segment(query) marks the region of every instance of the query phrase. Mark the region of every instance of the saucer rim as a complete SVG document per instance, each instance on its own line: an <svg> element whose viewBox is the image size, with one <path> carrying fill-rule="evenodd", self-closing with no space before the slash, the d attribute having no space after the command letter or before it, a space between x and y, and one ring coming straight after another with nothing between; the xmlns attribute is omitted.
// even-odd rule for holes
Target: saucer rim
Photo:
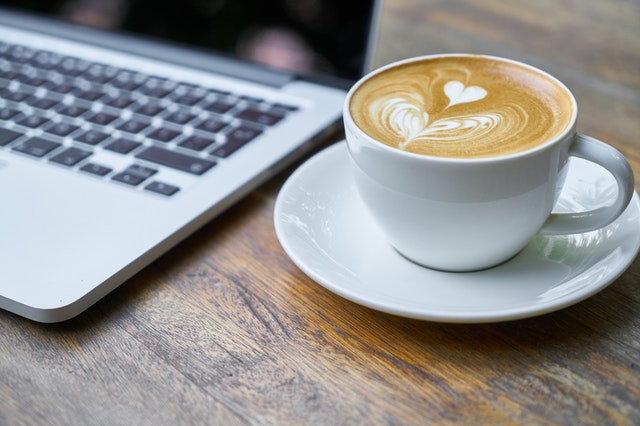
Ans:
<svg viewBox="0 0 640 426"><path fill-rule="evenodd" d="M635 246L626 251L627 255L610 273L579 291L573 292L568 296L561 297L542 304L532 302L528 305L501 309L470 310L469 312L436 310L421 308L400 303L367 298L367 292L358 291L343 285L337 284L326 278L298 255L290 243L282 221L281 221L284 199L296 185L300 179L319 163L325 162L327 158L338 154L339 150L347 154L347 143L343 140L329 146L318 152L298 167L288 178L279 191L274 207L274 225L277 237L283 249L297 267L311 279L328 290L352 302L376 310L403 317L435 322L452 323L489 323L516 320L538 316L566 308L589 298L601 291L619 278L628 268L640 252L640 226L635 228L637 232L629 233L629 238L635 238ZM629 209L633 208L640 213L640 202L638 194L635 190ZM447 272L428 270L432 273L450 274ZM558 286L571 281L571 280L558 281ZM582 275L590 269L586 269L578 275Z"/></svg>

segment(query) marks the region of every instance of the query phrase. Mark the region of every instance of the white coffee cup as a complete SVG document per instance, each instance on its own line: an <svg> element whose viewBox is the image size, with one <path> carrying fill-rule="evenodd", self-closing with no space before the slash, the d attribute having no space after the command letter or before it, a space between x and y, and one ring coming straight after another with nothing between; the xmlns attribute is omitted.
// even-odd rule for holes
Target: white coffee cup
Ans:
<svg viewBox="0 0 640 426"><path fill-rule="evenodd" d="M607 226L625 210L635 192L632 168L622 154L610 146L593 138L576 133L577 104L569 89L552 76L533 67L503 58L473 55L432 55L396 62L366 75L352 87L346 98L343 113L347 144L357 189L369 211L393 247L407 258L426 267L450 271L470 271L492 267L508 260L524 248L535 234L567 234L587 232ZM394 101L367 125L386 127L387 131L402 133L402 121L428 127L433 111L403 110L391 110L413 96L412 91L422 90L414 75L407 77L412 83L406 87L402 81L408 65L415 72L428 62L430 67L448 66L450 58L459 58L461 62L490 61L493 66L533 75L552 85L562 99L564 120L557 133L522 151L503 154L488 154L477 157L444 156L411 152L387 144L395 144L382 132L373 138L356 120L363 122L362 113L351 110L355 92L371 94L371 100L384 99L386 89ZM610 205L593 211L557 214L552 212L564 182L569 156L579 157L601 165L615 177L618 187L617 195ZM474 79L474 65L469 65L470 69L465 71L467 82L447 77L447 72L434 72L440 82L424 92L449 97L449 106L439 108L440 119L435 129L423 131L425 143L435 133L444 140L448 129L455 128L449 122L463 122L456 114L468 119L483 92L489 109L500 110L499 100L492 106L491 92L500 86L487 83L492 89L485 90L483 82ZM528 124L528 119L514 124L522 135L527 133L527 127L541 124ZM478 132L490 132L489 124L477 119ZM462 136L469 137L474 122L465 122L457 129L470 130ZM528 91L526 96L538 95L538 87ZM363 88L363 84L376 78L376 84ZM518 103L516 91L510 95L514 103ZM541 102L547 103L546 94L540 93ZM500 88L499 93L509 92L512 88ZM478 92L470 96L469 86ZM427 99L425 93L416 99ZM375 119L388 120L377 124ZM362 102L360 111L367 110Z"/></svg>

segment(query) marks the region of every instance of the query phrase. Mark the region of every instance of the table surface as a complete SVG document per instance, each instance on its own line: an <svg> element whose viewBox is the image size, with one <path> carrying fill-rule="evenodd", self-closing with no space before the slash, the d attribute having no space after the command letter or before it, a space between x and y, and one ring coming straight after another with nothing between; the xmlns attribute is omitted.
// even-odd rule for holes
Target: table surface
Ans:
<svg viewBox="0 0 640 426"><path fill-rule="evenodd" d="M557 312L530 319L491 324L459 325L413 320L386 314L349 302L321 287L299 270L281 249L273 228L273 208L277 192L295 165L271 180L77 318L60 324L43 325L0 311L0 424L170 424L201 423L244 424L447 424L515 423L538 424L640 424L640 260L636 262L609 287L587 300ZM408 56L439 52L473 52L505 56L533 64L561 78L574 92L581 108L578 130L609 142L630 158L636 176L640 178L640 4L639 0L561 1L386 0L384 7L382 29L376 61L378 65Z"/></svg>

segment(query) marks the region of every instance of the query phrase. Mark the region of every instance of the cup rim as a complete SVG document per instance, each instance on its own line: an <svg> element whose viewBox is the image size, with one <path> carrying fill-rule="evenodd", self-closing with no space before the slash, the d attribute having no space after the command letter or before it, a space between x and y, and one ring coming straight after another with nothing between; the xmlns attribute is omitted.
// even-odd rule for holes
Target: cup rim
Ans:
<svg viewBox="0 0 640 426"><path fill-rule="evenodd" d="M578 115L578 106L575 97L571 91L564 83L554 76L539 68L513 59L491 55L468 53L440 53L411 57L392 62L368 72L355 82L348 91L343 104L343 119L348 120L355 129L370 143L382 149L394 154L416 159L427 159L431 161L438 161L448 163L476 163L504 161L535 155L550 148L559 142L576 133L575 129ZM358 126L351 116L349 106L352 96L359 87L372 77L387 70L404 64L446 57L476 57L490 59L513 64L529 69L550 79L565 91L569 97L572 107L571 117L566 127L554 137L545 142L530 149L510 154L488 157L476 157L468 158L448 157L414 153L389 146L373 138Z"/></svg>

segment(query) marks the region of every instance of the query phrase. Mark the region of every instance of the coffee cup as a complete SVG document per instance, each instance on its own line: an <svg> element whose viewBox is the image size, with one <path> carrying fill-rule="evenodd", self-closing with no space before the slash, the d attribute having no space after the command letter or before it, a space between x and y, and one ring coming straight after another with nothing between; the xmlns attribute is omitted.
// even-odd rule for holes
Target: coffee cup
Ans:
<svg viewBox="0 0 640 426"><path fill-rule="evenodd" d="M516 61L492 56L463 54L443 54L412 58L387 65L364 76L348 91L343 110L345 131L351 167L357 190L373 218L394 248L409 260L429 268L458 272L485 269L505 262L522 250L535 234L574 234L600 229L615 221L628 205L634 193L634 174L626 158L610 145L575 131L578 109L574 96L564 84L544 71ZM569 157L578 157L600 165L610 172L617 182L617 194L606 206L595 210L553 213L567 174Z"/></svg>

